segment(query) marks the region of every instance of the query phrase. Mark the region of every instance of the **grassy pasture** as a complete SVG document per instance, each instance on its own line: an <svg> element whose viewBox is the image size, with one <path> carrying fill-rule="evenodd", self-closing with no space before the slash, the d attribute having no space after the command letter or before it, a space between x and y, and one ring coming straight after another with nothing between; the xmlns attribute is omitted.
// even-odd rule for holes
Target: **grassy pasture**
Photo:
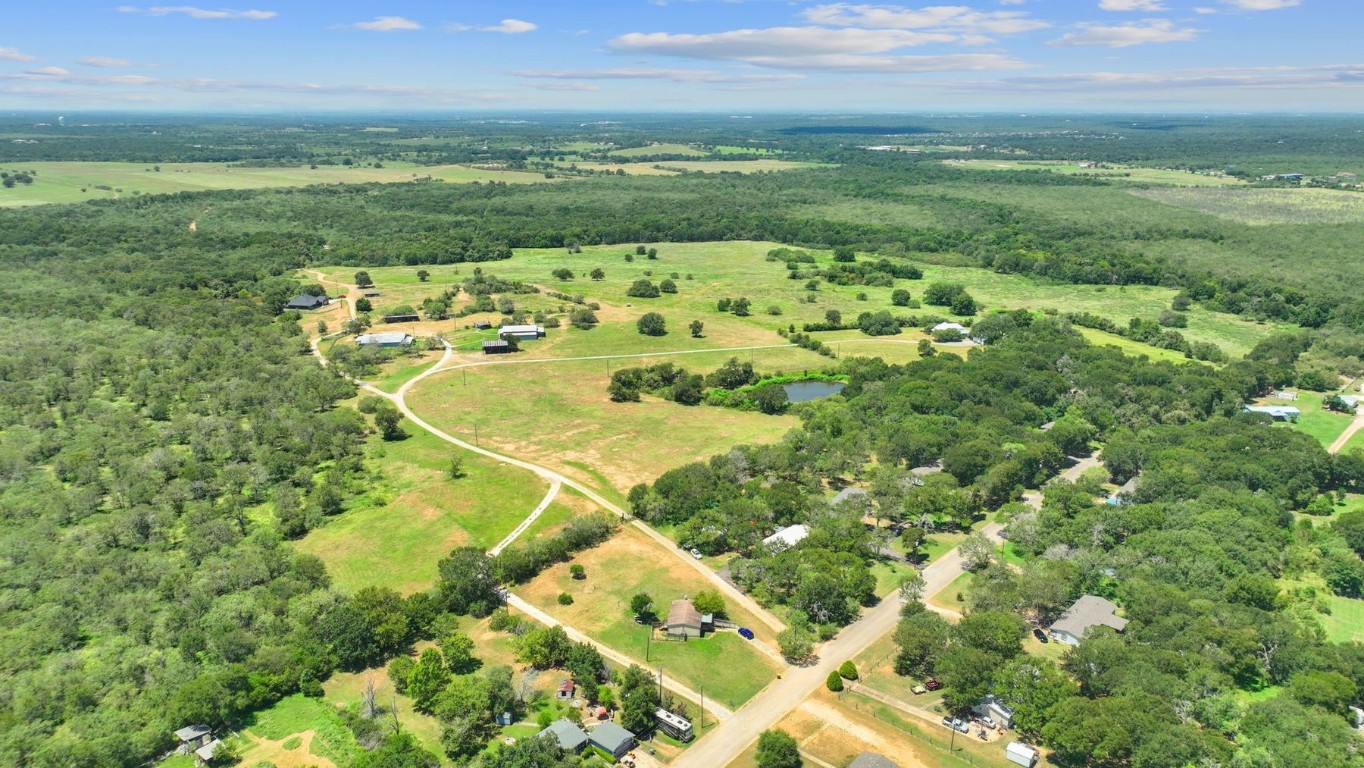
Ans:
<svg viewBox="0 0 1364 768"><path fill-rule="evenodd" d="M280 701L271 708L253 714L244 730L231 741L242 758L240 765L252 766L265 761L273 763L279 768L304 768L309 765L324 768L348 765L358 750L354 737L331 704L295 694Z"/></svg>
<svg viewBox="0 0 1364 768"><path fill-rule="evenodd" d="M1340 224L1364 222L1364 195L1345 191L1309 188L1293 189L1276 189L1243 188L1239 189L1153 189L1130 192L1143 198L1208 214L1224 219L1254 226L1309 224Z"/></svg>
<svg viewBox="0 0 1364 768"><path fill-rule="evenodd" d="M1292 401L1270 398L1257 401L1257 404L1294 406L1300 409L1301 414L1297 422L1280 424L1285 428L1291 428L1308 434L1315 438L1324 446L1328 446L1354 421L1351 415L1328 411L1321 408L1325 394L1301 391L1296 401Z"/></svg>
<svg viewBox="0 0 1364 768"><path fill-rule="evenodd" d="M1364 600L1336 596L1326 597L1331 613L1321 615L1320 620L1326 632L1328 640L1335 643L1364 642Z"/></svg>
<svg viewBox="0 0 1364 768"><path fill-rule="evenodd" d="M976 170L1042 170L1071 175L1081 175L1102 178L1117 182L1197 187L1220 187L1244 185L1242 181L1234 177L1202 174L1182 170L1113 165L1103 168L1081 167L1078 162L987 159L945 160L948 165Z"/></svg>
<svg viewBox="0 0 1364 768"><path fill-rule="evenodd" d="M557 164L564 169L573 166L583 170L610 171L623 170L627 175L644 176L674 176L683 171L710 173L748 173L793 170L831 166L820 163L763 158L754 160L718 160L706 159L616 163L565 161Z"/></svg>
<svg viewBox="0 0 1364 768"><path fill-rule="evenodd" d="M664 674L693 688L704 687L707 696L728 706L736 706L752 697L778 674L777 665L733 632L720 632L702 639L685 642L660 640L647 641L647 628L635 623L629 611L630 598L641 591L652 596L657 613L666 615L670 601L708 589L709 582L675 555L633 527L625 526L604 544L576 555L574 562L585 566L586 578L580 581L571 578L568 564L556 564L516 592L541 609L611 647L643 662L647 651L650 665L664 667ZM771 631L740 607L730 605L729 618L771 642ZM571 606L558 605L557 596L565 591L576 599Z"/></svg>
<svg viewBox="0 0 1364 768"><path fill-rule="evenodd" d="M620 157L635 157L661 155L684 155L696 157L706 156L707 152L689 145L677 143L654 143L646 146L615 150L609 154Z"/></svg>
<svg viewBox="0 0 1364 768"><path fill-rule="evenodd" d="M542 499L548 487L531 473L456 448L407 423L408 439L390 443L372 437L369 454L384 471L346 511L328 520L297 543L300 550L322 557L337 587L352 592L366 586L387 586L406 594L428 587L435 581L437 561L456 545L492 546L516 527ZM545 514L549 519L563 521L586 503L562 494ZM459 453L468 476L450 481L446 473L450 456Z"/></svg>
<svg viewBox="0 0 1364 768"><path fill-rule="evenodd" d="M4 170L37 171L33 184L0 190L0 207L54 203L67 203L132 196L138 194L161 194L191 191L304 186L318 184L385 182L403 182L428 177L454 183L497 181L509 183L536 183L545 181L543 174L473 168L461 165L423 166L401 162L386 163L384 168L371 168L338 166L263 168L232 167L222 163L163 163L156 172L153 164L110 162L28 162L18 165L0 164Z"/></svg>

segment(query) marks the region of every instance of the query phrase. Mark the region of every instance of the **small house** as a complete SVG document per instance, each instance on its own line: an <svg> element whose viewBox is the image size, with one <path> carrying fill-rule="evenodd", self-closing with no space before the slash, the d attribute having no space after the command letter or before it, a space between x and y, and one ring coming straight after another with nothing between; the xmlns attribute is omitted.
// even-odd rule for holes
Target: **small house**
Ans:
<svg viewBox="0 0 1364 768"><path fill-rule="evenodd" d="M964 338L969 337L969 329L963 325L955 322L941 322L931 327L931 333L952 332L958 333Z"/></svg>
<svg viewBox="0 0 1364 768"><path fill-rule="evenodd" d="M384 316L384 323L398 323L417 322L421 319L417 313L411 313L409 314L390 314Z"/></svg>
<svg viewBox="0 0 1364 768"><path fill-rule="evenodd" d="M479 330L487 330L492 328L491 322L484 320L476 321L473 325L474 329Z"/></svg>
<svg viewBox="0 0 1364 768"><path fill-rule="evenodd" d="M317 309L326 306L330 303L330 298L324 295L318 296L308 294L301 294L289 300L285 307L286 310L295 310L308 311Z"/></svg>
<svg viewBox="0 0 1364 768"><path fill-rule="evenodd" d="M669 612L665 625L666 634L670 637L692 638L701 636L703 629L702 615L695 608L691 600L686 598L675 600L671 603Z"/></svg>
<svg viewBox="0 0 1364 768"><path fill-rule="evenodd" d="M212 729L206 725L189 725L173 732L180 745L176 751L180 754L187 754L197 749L212 740Z"/></svg>
<svg viewBox="0 0 1364 768"><path fill-rule="evenodd" d="M381 296L380 291L376 290L364 290L363 293L363 297L368 298L377 298Z"/></svg>
<svg viewBox="0 0 1364 768"><path fill-rule="evenodd" d="M694 737L693 727L689 720L662 708L658 708L655 712L655 718L657 726L662 732L671 737L684 742L691 741Z"/></svg>
<svg viewBox="0 0 1364 768"><path fill-rule="evenodd" d="M574 681L570 679L562 679L556 690L556 699L563 700L569 700L573 698L576 691L576 687Z"/></svg>
<svg viewBox="0 0 1364 768"><path fill-rule="evenodd" d="M401 332L384 332L359 335L356 339L356 343L361 346L370 346L382 348L392 348L410 346L414 341L414 337L409 334Z"/></svg>
<svg viewBox="0 0 1364 768"><path fill-rule="evenodd" d="M213 740L195 750L196 761L199 765L204 766L211 764L218 751L222 746L222 742L217 739Z"/></svg>
<svg viewBox="0 0 1364 768"><path fill-rule="evenodd" d="M804 540L809 534L809 527L803 524L798 524L779 529L773 534L763 539L763 544L782 550L789 549Z"/></svg>
<svg viewBox="0 0 1364 768"><path fill-rule="evenodd" d="M1050 627L1049 634L1053 640L1071 646L1078 646L1089 630L1097 626L1107 626L1119 632L1123 632L1129 621L1116 615L1117 606L1104 598L1092 595L1083 595Z"/></svg>
<svg viewBox="0 0 1364 768"><path fill-rule="evenodd" d="M1038 762L1038 753L1036 749L1020 742L1010 742L1006 747L1006 751L1005 756L1008 761L1028 768L1032 768Z"/></svg>
<svg viewBox="0 0 1364 768"><path fill-rule="evenodd" d="M1247 405L1243 407L1243 412L1248 413L1255 413L1269 415L1275 422L1296 422L1300 415L1300 409L1293 406L1265 405Z"/></svg>
<svg viewBox="0 0 1364 768"><path fill-rule="evenodd" d="M561 748L572 754L581 753L589 743L588 735L578 724L566 719L561 719L552 723L536 735L541 736L549 735L553 737Z"/></svg>
<svg viewBox="0 0 1364 768"><path fill-rule="evenodd" d="M504 727L512 725L514 721L514 715L509 711L505 711L496 716L495 721L497 725Z"/></svg>
<svg viewBox="0 0 1364 768"><path fill-rule="evenodd" d="M1012 724L1013 710L1005 706L992 694L987 694L972 708L972 712L979 717L989 717L995 724L1004 728L1010 728Z"/></svg>
<svg viewBox="0 0 1364 768"><path fill-rule="evenodd" d="M618 761L637 745L635 734L613 722L608 721L599 725L590 733L588 738L591 745L606 752Z"/></svg>
<svg viewBox="0 0 1364 768"><path fill-rule="evenodd" d="M499 330L499 336L504 337L510 336L520 340L532 340L543 338L546 334L543 326L537 325L504 325Z"/></svg>
<svg viewBox="0 0 1364 768"><path fill-rule="evenodd" d="M513 349L509 341L502 339L492 340L482 342L482 350L484 354L503 354L512 352Z"/></svg>
<svg viewBox="0 0 1364 768"><path fill-rule="evenodd" d="M852 762L848 764L848 768L899 768L899 766L888 758L877 753L869 752L862 752L854 758Z"/></svg>

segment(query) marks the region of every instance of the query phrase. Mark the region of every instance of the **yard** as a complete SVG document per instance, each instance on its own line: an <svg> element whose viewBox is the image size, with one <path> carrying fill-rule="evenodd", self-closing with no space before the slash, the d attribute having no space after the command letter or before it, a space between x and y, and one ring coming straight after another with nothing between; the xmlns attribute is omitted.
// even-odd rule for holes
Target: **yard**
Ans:
<svg viewBox="0 0 1364 768"><path fill-rule="evenodd" d="M263 762L273 763L277 768L331 768L348 765L358 750L354 737L331 705L326 702L296 694L282 700L272 707L252 715L241 732L227 742L241 758L239 766L255 766Z"/></svg>
<svg viewBox="0 0 1364 768"><path fill-rule="evenodd" d="M530 583L515 589L518 595L567 624L614 649L644 663L652 667L662 666L665 676L675 678L730 708L748 700L771 681L779 671L776 663L733 632L724 631L692 641L648 640L649 629L635 622L629 610L631 597L642 592L653 597L655 613L665 617L671 601L709 588L709 582L679 558L631 526L624 527L606 543L577 555L573 562L585 566L586 579L574 580L569 573L569 564L553 565ZM730 605L729 619L754 631L764 642L773 642L771 630L738 606ZM571 595L575 602L565 607L557 599L562 592Z"/></svg>
<svg viewBox="0 0 1364 768"><path fill-rule="evenodd" d="M1320 619L1330 642L1339 643L1364 642L1364 600L1338 596L1331 596L1326 599L1331 613L1320 615Z"/></svg>
<svg viewBox="0 0 1364 768"><path fill-rule="evenodd" d="M1324 410L1321 404L1326 394L1301 391L1295 401L1270 398L1257 401L1255 404L1295 406L1302 412L1298 420L1284 425L1315 437L1323 446L1328 446L1343 433L1353 420L1353 415Z"/></svg>

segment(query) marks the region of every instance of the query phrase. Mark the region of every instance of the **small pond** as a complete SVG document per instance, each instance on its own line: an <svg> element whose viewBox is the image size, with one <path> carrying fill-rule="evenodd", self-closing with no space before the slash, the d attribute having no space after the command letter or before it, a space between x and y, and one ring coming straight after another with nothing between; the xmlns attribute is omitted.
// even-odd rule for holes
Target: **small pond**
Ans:
<svg viewBox="0 0 1364 768"><path fill-rule="evenodd" d="M840 382L826 381L806 381L802 382L795 382L782 385L788 397L788 402L797 403L810 401L836 394L844 389L846 385Z"/></svg>

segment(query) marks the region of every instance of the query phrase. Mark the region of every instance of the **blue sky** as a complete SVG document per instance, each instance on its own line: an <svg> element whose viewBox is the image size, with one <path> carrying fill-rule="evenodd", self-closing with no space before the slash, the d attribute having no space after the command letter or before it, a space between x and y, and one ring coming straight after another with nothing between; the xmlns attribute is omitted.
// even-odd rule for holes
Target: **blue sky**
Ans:
<svg viewBox="0 0 1364 768"><path fill-rule="evenodd" d="M758 0L582 0L474 2L402 0L226 0L198 5L130 5L92 0L13 1L0 10L0 109L290 110L390 109L455 111L558 109L638 111L808 111L919 112L950 110L1364 111L1364 52L1360 44L1361 0L986 0L964 5Z"/></svg>

